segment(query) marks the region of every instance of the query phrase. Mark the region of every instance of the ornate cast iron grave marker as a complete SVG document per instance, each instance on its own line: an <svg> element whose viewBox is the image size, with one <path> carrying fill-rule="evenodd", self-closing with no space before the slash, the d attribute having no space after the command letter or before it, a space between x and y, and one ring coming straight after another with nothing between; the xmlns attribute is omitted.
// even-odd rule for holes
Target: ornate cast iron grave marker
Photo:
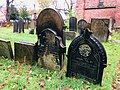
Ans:
<svg viewBox="0 0 120 90"><path fill-rule="evenodd" d="M84 30L82 34L73 40L68 49L68 59L67 72L67 76L72 77L70 76L79 77L83 77L95 83L100 83L100 85L102 81L103 71L106 66L107 62L107 58L105 50L101 43L94 37L90 34L93 34L90 32L86 29L87 30Z"/></svg>
<svg viewBox="0 0 120 90"><path fill-rule="evenodd" d="M46 9L44 9L39 15L37 19L37 25L36 30L38 38L38 62L40 66L50 69L58 70L62 69L64 62L64 56L66 48L64 45L65 45L63 33L63 29L64 25L63 20L60 14L55 11L55 10L48 8Z"/></svg>

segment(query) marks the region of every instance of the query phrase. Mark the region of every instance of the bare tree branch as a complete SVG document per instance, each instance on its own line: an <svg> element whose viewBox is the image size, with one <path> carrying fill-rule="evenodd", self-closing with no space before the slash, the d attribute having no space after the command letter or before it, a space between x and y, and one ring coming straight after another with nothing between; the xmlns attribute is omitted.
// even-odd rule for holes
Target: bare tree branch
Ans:
<svg viewBox="0 0 120 90"><path fill-rule="evenodd" d="M67 5L68 9L70 9L69 5L67 1L68 0L65 0L65 2Z"/></svg>
<svg viewBox="0 0 120 90"><path fill-rule="evenodd" d="M9 4L13 3L14 0L10 0L12 1L9 1Z"/></svg>

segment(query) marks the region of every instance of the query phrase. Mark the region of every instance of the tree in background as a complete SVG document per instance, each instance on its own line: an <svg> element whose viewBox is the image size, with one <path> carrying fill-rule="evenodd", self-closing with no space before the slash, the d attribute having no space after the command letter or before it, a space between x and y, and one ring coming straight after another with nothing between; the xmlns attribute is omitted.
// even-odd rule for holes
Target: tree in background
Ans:
<svg viewBox="0 0 120 90"><path fill-rule="evenodd" d="M42 9L49 7L51 4L52 0L38 0L38 2L40 6L41 10Z"/></svg>
<svg viewBox="0 0 120 90"><path fill-rule="evenodd" d="M19 19L19 13L15 6L11 4L10 9L10 20L14 20Z"/></svg>
<svg viewBox="0 0 120 90"><path fill-rule="evenodd" d="M9 22L10 20L10 12L9 7L10 5L14 0L9 1L11 0L6 0L6 21Z"/></svg>
<svg viewBox="0 0 120 90"><path fill-rule="evenodd" d="M29 18L29 13L26 6L22 6L24 7L21 7L20 11L19 14L20 12L20 17L24 18L22 19Z"/></svg>
<svg viewBox="0 0 120 90"><path fill-rule="evenodd" d="M57 3L61 1L59 0L38 0L39 4L40 4L40 8L43 9L47 7L53 6L51 7L55 8L58 12L64 11L64 13L69 15L69 17L72 17L72 13L74 3L75 5L74 1L76 0L64 0L60 2L64 2L64 7L59 7L59 3Z"/></svg>

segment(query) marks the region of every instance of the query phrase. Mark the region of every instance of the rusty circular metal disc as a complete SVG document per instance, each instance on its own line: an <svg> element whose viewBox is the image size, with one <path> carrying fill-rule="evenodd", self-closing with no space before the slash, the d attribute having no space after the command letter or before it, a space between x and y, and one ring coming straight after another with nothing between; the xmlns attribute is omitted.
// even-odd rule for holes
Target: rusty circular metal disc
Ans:
<svg viewBox="0 0 120 90"><path fill-rule="evenodd" d="M62 33L63 35L62 31L63 33L63 28L64 22L62 16L59 14L61 13L59 13L53 9L49 8L46 8L48 9L44 9L43 12L42 10L38 17L36 23L37 21L37 26L36 30L37 34L40 34L42 30L47 29L45 28L49 28L53 30L58 34L56 35L63 37Z"/></svg>

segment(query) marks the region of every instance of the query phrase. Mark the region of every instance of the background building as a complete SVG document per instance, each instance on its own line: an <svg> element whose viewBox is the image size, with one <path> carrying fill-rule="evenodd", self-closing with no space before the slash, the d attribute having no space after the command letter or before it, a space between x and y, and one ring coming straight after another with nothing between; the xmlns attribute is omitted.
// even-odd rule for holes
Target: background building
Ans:
<svg viewBox="0 0 120 90"><path fill-rule="evenodd" d="M88 20L86 21L90 23L91 22L91 18L113 18L115 21L115 25L116 27L120 26L120 0L77 0L76 7L76 15L78 19L83 19Z"/></svg>

